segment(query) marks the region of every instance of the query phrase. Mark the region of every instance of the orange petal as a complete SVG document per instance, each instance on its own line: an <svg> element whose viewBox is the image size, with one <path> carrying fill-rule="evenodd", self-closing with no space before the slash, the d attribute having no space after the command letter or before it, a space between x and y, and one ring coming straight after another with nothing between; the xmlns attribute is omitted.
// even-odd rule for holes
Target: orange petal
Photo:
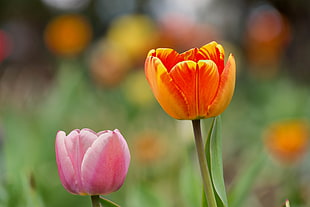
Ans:
<svg viewBox="0 0 310 207"><path fill-rule="evenodd" d="M180 56L182 56L184 60L191 60L195 62L199 62L197 61L201 60L205 59L205 56L200 53L199 54L199 49L195 48L194 48L192 49L191 49L181 54Z"/></svg>
<svg viewBox="0 0 310 207"><path fill-rule="evenodd" d="M158 57L166 68L168 72L172 69L172 67L176 65L179 62L183 60L181 56L175 50L167 48L158 48L160 49L156 49L156 51L155 56Z"/></svg>
<svg viewBox="0 0 310 207"><path fill-rule="evenodd" d="M147 57L152 56L156 56L156 50L154 49L152 49L148 52Z"/></svg>
<svg viewBox="0 0 310 207"><path fill-rule="evenodd" d="M198 63L198 75L197 80L198 91L197 100L198 116L201 118L208 118L208 109L210 104L214 98L218 88L219 84L220 77L218 72L217 67L213 61L211 60L200 60Z"/></svg>
<svg viewBox="0 0 310 207"><path fill-rule="evenodd" d="M236 72L236 68L234 56L231 53L230 55L227 62L225 67L220 77L219 86L215 98L212 103L209 107L209 115L207 116L211 117L216 116L220 114L226 109L230 102L233 95L235 84Z"/></svg>
<svg viewBox="0 0 310 207"><path fill-rule="evenodd" d="M168 73L167 70L161 61L156 57L147 57L145 64L145 71L146 77L149 83L155 97L161 106L166 112L168 114L174 118L179 119L186 119L188 116L188 104L185 100L184 95L180 90L174 83L174 82Z"/></svg>
<svg viewBox="0 0 310 207"><path fill-rule="evenodd" d="M198 64L193 61L184 61L179 63L172 69L170 73L170 77L172 78L174 84L180 91L184 99L187 109L186 116L181 118L182 119L194 119L196 118L198 114L197 105L197 79L196 79L198 71L196 69L197 65Z"/></svg>
<svg viewBox="0 0 310 207"><path fill-rule="evenodd" d="M224 51L223 47L219 44L218 44L214 41L205 45L199 49L200 54L205 57L205 59L213 60L217 66L220 74L221 74L224 68Z"/></svg>

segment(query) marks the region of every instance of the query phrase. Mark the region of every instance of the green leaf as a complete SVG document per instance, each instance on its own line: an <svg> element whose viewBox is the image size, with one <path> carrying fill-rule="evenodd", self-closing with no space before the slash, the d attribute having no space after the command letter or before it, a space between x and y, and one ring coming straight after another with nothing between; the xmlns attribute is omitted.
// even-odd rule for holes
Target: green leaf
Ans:
<svg viewBox="0 0 310 207"><path fill-rule="evenodd" d="M121 207L119 205L101 196L100 197L100 202L102 206L103 207Z"/></svg>
<svg viewBox="0 0 310 207"><path fill-rule="evenodd" d="M207 139L205 148L206 158L207 160L210 173L215 194L216 200L218 207L228 207L228 205L225 187L224 179L223 175L222 152L222 129L221 120L220 116L218 116L213 119Z"/></svg>
<svg viewBox="0 0 310 207"><path fill-rule="evenodd" d="M241 207L244 201L247 197L248 193L250 190L255 180L255 179L260 172L263 167L266 160L266 155L260 151L257 153L259 157L256 156L255 160L251 162L251 165L247 166L245 170L241 173L239 177L236 181L234 187L233 185L229 194L229 201L230 207Z"/></svg>
<svg viewBox="0 0 310 207"><path fill-rule="evenodd" d="M149 182L144 182L142 183L138 183L132 186L134 188L130 188L128 192L128 199L126 199L126 206L141 207L146 207L144 206L151 207L165 206L165 200L161 198L158 198L152 187L151 187Z"/></svg>
<svg viewBox="0 0 310 207"><path fill-rule="evenodd" d="M192 160L186 159L190 156L186 156L183 160L184 165L183 163L180 173L180 179L179 183L180 187L180 197L185 198L183 202L184 202L184 206L200 206L201 202L200 200L201 196L200 197L201 189L201 181L199 176L199 172L193 170L194 166L193 165Z"/></svg>
<svg viewBox="0 0 310 207"><path fill-rule="evenodd" d="M204 207L208 207L208 204L206 198L204 188L202 191L202 205L200 206Z"/></svg>

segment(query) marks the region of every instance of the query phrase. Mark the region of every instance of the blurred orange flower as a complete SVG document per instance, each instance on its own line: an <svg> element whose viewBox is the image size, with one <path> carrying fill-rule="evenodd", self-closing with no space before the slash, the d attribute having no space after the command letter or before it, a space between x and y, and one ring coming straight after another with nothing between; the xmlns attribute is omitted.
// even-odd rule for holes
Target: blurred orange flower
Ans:
<svg viewBox="0 0 310 207"><path fill-rule="evenodd" d="M286 163L292 163L300 159L305 152L306 152L309 138L309 130L308 126L304 121L300 120L294 120L292 121L287 121L275 123L268 128L265 137L265 145L272 156L273 156L280 161Z"/></svg>
<svg viewBox="0 0 310 207"><path fill-rule="evenodd" d="M119 45L116 45L104 39L95 45L90 54L89 63L90 72L92 77L98 86L107 87L111 88L116 87L124 80L128 73L132 65L130 58L123 48L119 47Z"/></svg>
<svg viewBox="0 0 310 207"><path fill-rule="evenodd" d="M244 41L245 41L245 45L246 53L247 58L252 67L249 67L254 74L264 78L272 77L277 74L277 73L280 68L279 66L281 58L286 49L291 38L291 32L290 25L288 21L284 15L271 6L267 4L268 5L263 5L256 8L251 12L247 22Z"/></svg>
<svg viewBox="0 0 310 207"><path fill-rule="evenodd" d="M54 53L61 56L73 56L78 54L84 50L90 41L92 35L92 31L91 27L89 23L83 16L75 14L68 14L66 15L58 16L49 23L46 28L45 33L45 41L48 48L50 50Z"/></svg>
<svg viewBox="0 0 310 207"><path fill-rule="evenodd" d="M235 61L234 57L231 53L225 66L224 61L224 51L223 47L215 42L210 42L199 49L197 48L191 49L181 54L172 49L162 48L152 50L148 53L145 65L145 71L146 77L157 100L165 111L174 118L188 120L207 118L216 116L222 113L230 103L234 91L235 83Z"/></svg>
<svg viewBox="0 0 310 207"><path fill-rule="evenodd" d="M134 140L133 145L136 150L133 154L134 159L135 159L142 165L151 165L158 161L162 160L162 159L167 153L167 147L165 141L157 136L159 135L154 135L154 133L150 133L146 132L141 134Z"/></svg>

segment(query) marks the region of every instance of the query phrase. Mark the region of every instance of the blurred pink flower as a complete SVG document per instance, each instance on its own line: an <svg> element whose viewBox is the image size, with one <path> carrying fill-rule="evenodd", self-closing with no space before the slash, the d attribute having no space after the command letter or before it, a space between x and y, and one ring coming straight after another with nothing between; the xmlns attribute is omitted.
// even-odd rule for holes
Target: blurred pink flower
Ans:
<svg viewBox="0 0 310 207"><path fill-rule="evenodd" d="M89 129L76 129L66 136L66 133L62 131L57 131L55 147L56 155L56 160L58 167L58 172L62 183L65 189L71 193L83 195L104 195L118 190L122 185L127 174L130 161L130 153L125 139L117 129L113 131L107 130L96 133Z"/></svg>

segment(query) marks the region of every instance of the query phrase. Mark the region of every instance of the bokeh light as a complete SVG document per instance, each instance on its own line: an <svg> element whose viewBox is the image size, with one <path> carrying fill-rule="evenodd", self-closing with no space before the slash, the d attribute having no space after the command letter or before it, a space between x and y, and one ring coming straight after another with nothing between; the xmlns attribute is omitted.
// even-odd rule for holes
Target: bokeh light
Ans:
<svg viewBox="0 0 310 207"><path fill-rule="evenodd" d="M254 8L251 12L247 20L246 25L246 36L245 40L248 60L254 67L251 67L252 71L258 76L266 77L270 77L275 76L279 69L279 63L282 56L290 40L291 36L290 30L290 26L285 16L269 4L264 4Z"/></svg>
<svg viewBox="0 0 310 207"><path fill-rule="evenodd" d="M41 44L39 31L29 22L23 20L15 19L11 19L13 20L6 21L3 26L3 30L7 35L6 42L5 46L9 47L10 54L9 59L17 62L22 61L27 61L37 56L39 52Z"/></svg>
<svg viewBox="0 0 310 207"><path fill-rule="evenodd" d="M1 30L0 31L0 63L10 55L11 49L11 44L12 44L8 35L5 31Z"/></svg>
<svg viewBox="0 0 310 207"><path fill-rule="evenodd" d="M126 15L117 18L112 22L107 33L107 39L115 44L117 44L124 49L124 50L130 57L134 63L142 63L148 51L156 46L158 39L158 33L156 29L155 24L150 18L144 15Z"/></svg>
<svg viewBox="0 0 310 207"><path fill-rule="evenodd" d="M48 24L45 31L45 43L49 50L57 55L64 56L74 56L80 54L88 45L92 37L92 30L91 26L86 17L76 14L68 14L64 15L58 16L51 20Z"/></svg>
<svg viewBox="0 0 310 207"><path fill-rule="evenodd" d="M160 35L158 44L162 47L174 48L180 52L182 52L192 47L196 47L198 48L202 46L207 42L220 38L220 34L216 28L210 24L206 23L202 24L198 22L192 20L188 18L183 14L171 13L163 16L159 18L158 23L159 35Z"/></svg>
<svg viewBox="0 0 310 207"><path fill-rule="evenodd" d="M298 162L305 154L309 146L308 145L310 137L309 128L308 124L303 120L291 120L289 121L284 121L275 123L270 126L266 131L265 138L264 137L265 144L267 148L271 155L279 161L288 164L292 164Z"/></svg>
<svg viewBox="0 0 310 207"><path fill-rule="evenodd" d="M89 55L89 67L91 76L95 82L98 86L107 87L115 87L119 86L124 79L128 73L132 66L132 62L130 58L128 53L121 47L113 42L108 41L104 39L99 41L96 45L93 46Z"/></svg>
<svg viewBox="0 0 310 207"><path fill-rule="evenodd" d="M144 165L151 166L163 159L167 155L167 151L168 149L166 141L162 139L159 135L157 135L152 132L145 132L140 134L134 139L133 146L136 150L133 152L134 158L139 164L140 165Z"/></svg>
<svg viewBox="0 0 310 207"><path fill-rule="evenodd" d="M149 50L155 48L172 48L181 53L191 48L200 47L214 39L225 47L225 56L231 53L236 57L237 77L235 92L231 103L222 116L224 176L229 199L235 196L234 192L240 180L244 189L238 192L246 192L237 206L230 202L230 207L245 207L280 206L288 197L292 207L310 207L310 201L310 153L309 149L310 97L310 40L310 1L273 0L255 1L177 0L8 0L0 1L0 201L0 207L65 206L90 206L89 198L72 196L64 190L58 177L55 160L54 141L57 130L71 131L75 128L91 128L97 131L118 128L123 132L132 153L132 161L126 181L120 191L108 196L121 206L147 207L170 206L184 207L201 205L201 186L194 145L192 126L190 122L171 119L162 109L151 92L144 73L145 59ZM212 120L204 120L202 130L205 139Z"/></svg>
<svg viewBox="0 0 310 207"><path fill-rule="evenodd" d="M95 6L95 11L100 21L104 24L108 24L116 18L121 17L119 16L127 15L131 14L135 12L137 7L137 2L134 0L112 0L114 1L106 0L97 0L94 2Z"/></svg>
<svg viewBox="0 0 310 207"><path fill-rule="evenodd" d="M58 9L61 10L81 10L85 8L89 3L91 1L87 0L42 0L43 3L52 8Z"/></svg>

